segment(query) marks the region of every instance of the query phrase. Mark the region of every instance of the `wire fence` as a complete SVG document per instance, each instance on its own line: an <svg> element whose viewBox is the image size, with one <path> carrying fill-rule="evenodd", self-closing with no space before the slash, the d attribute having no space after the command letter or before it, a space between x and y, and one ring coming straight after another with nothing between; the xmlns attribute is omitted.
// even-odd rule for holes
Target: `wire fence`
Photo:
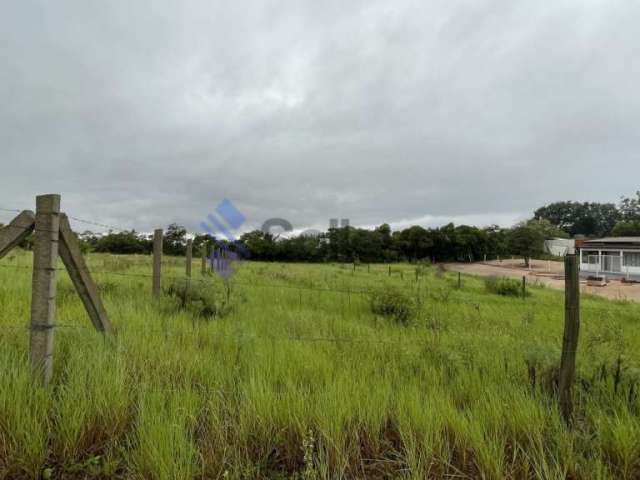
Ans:
<svg viewBox="0 0 640 480"><path fill-rule="evenodd" d="M137 229L132 228L128 228L124 227L97 221L93 220L89 220L81 218L75 216L67 215L67 218L75 222L95 227L100 227L108 230L105 232L91 232L97 234L101 234L113 232L120 232L133 231ZM0 207L0 212L11 213L11 214L20 213L25 210L10 208Z"/></svg>
<svg viewBox="0 0 640 480"><path fill-rule="evenodd" d="M484 307L504 306L506 302L515 298L496 296L490 304L451 295L455 292L464 292L464 289L452 288L444 292L437 290L429 290L429 286L426 282L420 285L410 284L417 287L415 293L420 296L419 300L425 304L431 304L443 306L450 305L464 305L480 311ZM288 290L338 294L347 296L358 295L369 297L376 294L376 287L362 288L334 288L322 286L294 285L275 283L246 282L233 280L228 284L232 287L254 288L278 290ZM619 311L615 308L623 305L612 304L607 306L590 305L582 303L580 308L582 312L590 314L599 313L613 314ZM525 307L529 309L557 307L557 302L545 302L519 298L517 303L509 303L510 306ZM98 275L151 279L154 275L139 273L116 272L105 270L95 270L90 269L89 274ZM182 273L177 275L163 275L161 279L170 281L179 280L190 280L197 283L198 278L191 278ZM20 270L29 274L33 267L27 266L0 264L0 268L6 268ZM57 271L67 272L64 268L56 268ZM215 288L214 281L211 279L211 287ZM624 306L636 304L628 302ZM562 310L558 310L558 314L562 314Z"/></svg>
<svg viewBox="0 0 640 480"><path fill-rule="evenodd" d="M291 290L333 293L345 295L371 295L373 291L372 287L359 285L352 288L335 288L323 286L315 286L269 283L245 282L233 280L230 285L248 288L260 288L280 290ZM68 216L68 218L82 224L104 228L112 232L132 231L136 229L122 227L93 220L89 220L74 216ZM152 274L126 272L117 272L110 270L89 269L90 274L98 276L111 276L152 279ZM444 304L450 303L468 305L480 310L483 304L477 301L459 298L448 298L438 299L436 295L430 295L426 292L429 301L434 301ZM581 310L591 312L604 312L611 313L611 306L605 307L598 307L591 305L582 305ZM0 268L9 268L28 272L32 271L32 266L0 264ZM187 278L185 274L169 274L163 273L162 279L171 281ZM524 304L530 307L550 307L551 304L522 299ZM12 208L0 207L0 212L12 213L19 213L24 210ZM162 269L178 268L175 264L163 262ZM384 271L374 271L370 273L387 276L385 267ZM419 288L422 279L417 277L414 284ZM71 326L55 325L54 328L74 328ZM63 268L58 268L57 271L67 271ZM396 275L392 278L405 279ZM406 272L407 277L411 276L410 272ZM624 297L617 300L625 301Z"/></svg>

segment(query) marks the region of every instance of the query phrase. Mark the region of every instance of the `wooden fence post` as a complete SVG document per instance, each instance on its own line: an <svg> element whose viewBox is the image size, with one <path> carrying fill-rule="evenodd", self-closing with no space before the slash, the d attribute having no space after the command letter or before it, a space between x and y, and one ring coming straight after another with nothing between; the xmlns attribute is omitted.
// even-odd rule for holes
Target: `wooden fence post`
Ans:
<svg viewBox="0 0 640 480"><path fill-rule="evenodd" d="M206 248L202 247L201 258L201 273L203 276L206 275L207 271L207 259Z"/></svg>
<svg viewBox="0 0 640 480"><path fill-rule="evenodd" d="M523 299L526 298L526 276L523 275L522 280L522 295Z"/></svg>
<svg viewBox="0 0 640 480"><path fill-rule="evenodd" d="M159 299L161 290L161 264L162 260L163 238L163 230L161 229L154 230L153 247L153 268L152 291L153 299Z"/></svg>
<svg viewBox="0 0 640 480"><path fill-rule="evenodd" d="M33 249L32 297L31 310L30 359L33 372L46 385L51 379L53 371L53 332L55 316L56 271L57 265L59 233L60 195L52 194L36 197L35 231Z"/></svg>
<svg viewBox="0 0 640 480"><path fill-rule="evenodd" d="M580 292L578 262L575 254L567 254L565 258L565 322L559 376L559 399L562 415L567 423L571 422L573 412L572 389L575 376L576 355L578 343L580 320Z"/></svg>
<svg viewBox="0 0 640 480"><path fill-rule="evenodd" d="M389 265L388 270L388 275L390 278L391 274L391 265Z"/></svg>
<svg viewBox="0 0 640 480"><path fill-rule="evenodd" d="M192 272L192 243L193 243L191 239L189 239L188 241L187 239L186 254L186 274L190 279Z"/></svg>

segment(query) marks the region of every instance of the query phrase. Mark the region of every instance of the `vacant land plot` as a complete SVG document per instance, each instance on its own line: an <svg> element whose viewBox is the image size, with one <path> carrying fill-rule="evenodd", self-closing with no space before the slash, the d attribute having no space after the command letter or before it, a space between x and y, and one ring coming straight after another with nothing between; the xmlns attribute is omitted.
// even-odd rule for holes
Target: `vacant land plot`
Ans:
<svg viewBox="0 0 640 480"><path fill-rule="evenodd" d="M150 257L91 255L88 260L118 335L110 340L93 331L64 271L59 273L53 385L46 389L32 383L27 348L31 272L27 252L0 262L0 478L140 478L163 479L220 478L287 478L310 479L359 478L637 478L640 474L640 429L638 391L640 352L640 305L584 297L576 392L576 423L569 429L558 414L554 392L563 328L563 298L561 292L538 285L525 300L488 293L482 279L445 273L435 268L406 265L374 266L244 263L226 288L217 277L193 277L194 298L182 296L184 259L164 259L164 297L156 303L150 300Z"/></svg>
<svg viewBox="0 0 640 480"><path fill-rule="evenodd" d="M461 272L484 277L495 276L502 276L519 279L526 275L528 283L535 283L562 290L564 289L564 267L562 262L533 260L530 268L525 268L522 259L511 259L500 261L493 261L478 263L449 263L444 266L450 271ZM594 295L615 300L626 300L640 302L640 284L626 284L613 279L606 287L597 287L587 286L585 281L581 281L581 292Z"/></svg>

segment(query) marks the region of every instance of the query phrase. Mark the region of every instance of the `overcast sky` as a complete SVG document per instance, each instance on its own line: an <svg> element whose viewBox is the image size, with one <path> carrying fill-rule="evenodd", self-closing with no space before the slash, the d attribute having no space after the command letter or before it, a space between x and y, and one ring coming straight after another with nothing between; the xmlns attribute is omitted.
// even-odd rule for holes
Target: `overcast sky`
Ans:
<svg viewBox="0 0 640 480"><path fill-rule="evenodd" d="M614 201L640 187L640 1L625 1L479 1L215 1L8 1L0 3L0 208L32 208L37 193L62 193L63 209L73 216L143 230L178 222L194 230L224 197L230 199L247 217L245 228L257 226L270 217L284 217L296 227L327 227L329 217L348 217L355 226L460 223L509 225L530 215L536 207L555 200ZM0 212L0 222L11 214Z"/></svg>

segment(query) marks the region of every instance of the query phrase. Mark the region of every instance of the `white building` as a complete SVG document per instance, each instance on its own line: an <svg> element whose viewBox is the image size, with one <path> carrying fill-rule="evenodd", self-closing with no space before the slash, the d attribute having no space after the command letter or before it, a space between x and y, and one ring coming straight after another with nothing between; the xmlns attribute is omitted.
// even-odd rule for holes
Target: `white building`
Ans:
<svg viewBox="0 0 640 480"><path fill-rule="evenodd" d="M546 253L559 257L562 257L570 253L574 253L575 249L575 240L571 239L556 238L545 240L544 245L544 249Z"/></svg>
<svg viewBox="0 0 640 480"><path fill-rule="evenodd" d="M605 275L609 277L623 277L636 280L640 280L640 237L611 237L581 242L579 248L581 272L587 275Z"/></svg>

